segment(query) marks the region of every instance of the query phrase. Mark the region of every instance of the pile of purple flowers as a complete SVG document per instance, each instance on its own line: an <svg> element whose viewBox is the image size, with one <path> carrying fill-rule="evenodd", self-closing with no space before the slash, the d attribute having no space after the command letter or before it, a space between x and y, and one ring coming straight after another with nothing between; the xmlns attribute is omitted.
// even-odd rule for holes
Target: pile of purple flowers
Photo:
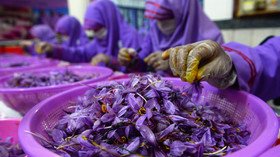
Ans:
<svg viewBox="0 0 280 157"><path fill-rule="evenodd" d="M226 113L208 104L200 105L196 104L192 101L190 88L186 89L176 89L167 81L162 80L160 77L151 74L143 76L133 76L128 83L119 83L115 82L94 87L78 98L77 102L66 111L67 114L62 117L53 129L48 131L50 141L43 141L43 145L47 148L62 156L68 157L115 156L119 157L124 156L153 156L157 157L174 156L200 156L223 155L233 152L242 148L247 145L247 141L250 137L250 133L244 125L235 123Z"/></svg>
<svg viewBox="0 0 280 157"><path fill-rule="evenodd" d="M8 138L4 141L3 142L0 138L0 156L3 157L25 157L25 155L23 151L19 145L20 144L12 144L11 142L12 138Z"/></svg>
<svg viewBox="0 0 280 157"><path fill-rule="evenodd" d="M37 73L20 73L22 74L15 73L12 79L8 80L5 86L7 87L11 87L15 88L17 87L26 88L37 87L52 86L57 85L68 84L85 80L86 79L90 79L95 77L95 75L87 75L81 76L74 73L68 70L64 70L66 71L50 71L50 72L35 74Z"/></svg>

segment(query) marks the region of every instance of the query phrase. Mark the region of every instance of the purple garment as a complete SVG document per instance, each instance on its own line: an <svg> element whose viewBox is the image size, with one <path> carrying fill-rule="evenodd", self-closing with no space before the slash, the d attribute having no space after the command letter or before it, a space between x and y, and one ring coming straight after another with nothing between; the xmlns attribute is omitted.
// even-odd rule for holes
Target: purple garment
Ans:
<svg viewBox="0 0 280 157"><path fill-rule="evenodd" d="M147 0L146 5L145 12L145 16L151 19L150 24L150 31L146 38L146 40L139 55L142 59L146 57L150 54L157 51L163 51L171 47L187 44L203 40L210 39L218 42L219 43L223 43L223 39L220 31L216 25L206 16L201 7L198 0ZM164 35L158 28L156 21L156 19L162 20L171 18L174 17L177 23L175 32L170 35Z"/></svg>
<svg viewBox="0 0 280 157"><path fill-rule="evenodd" d="M257 96L266 101L267 100L278 97L280 96L280 37L276 37L269 40L262 45L253 48L248 46L233 42L228 43L223 46L225 51L230 55L233 61L237 74L238 78L238 82L240 89L251 93Z"/></svg>
<svg viewBox="0 0 280 157"><path fill-rule="evenodd" d="M61 17L57 23L55 29L56 33L58 33L69 36L69 40L64 42L63 45L70 47L82 45L88 44L89 40L84 31L80 23L75 17L66 15L62 17Z"/></svg>
<svg viewBox="0 0 280 157"><path fill-rule="evenodd" d="M37 25L32 27L30 31L31 35L35 38L37 38L42 41L50 43L56 43L56 36L52 29L47 25L43 25L44 24L40 25ZM38 54L35 49L35 43L33 43L32 46L27 47L26 50L29 54L34 56L38 56Z"/></svg>
<svg viewBox="0 0 280 157"><path fill-rule="evenodd" d="M76 47L55 46L54 52L55 52L53 57L65 60L71 62L89 62L96 54L103 53L111 57L113 63L117 63L117 58L118 52L121 47L131 47L135 49L139 49L139 36L137 31L133 28L128 25L123 19L119 11L115 5L109 0L96 0L91 2L87 9L85 16L85 24L84 28L89 29L96 29L96 26L99 27L102 25L108 30L107 36L103 39L99 39L95 38L89 43L85 45Z"/></svg>
<svg viewBox="0 0 280 157"><path fill-rule="evenodd" d="M107 55L117 57L118 52L121 47L130 47L136 49L140 49L139 36L137 30L129 25L129 24L125 22L118 9L114 4L114 3L109 0L94 0L88 7L85 16L85 28L91 30L98 29L98 27L103 26L107 29L108 33L105 39L95 39L95 49L100 53L104 53Z"/></svg>
<svg viewBox="0 0 280 157"><path fill-rule="evenodd" d="M52 29L47 25L35 25L37 26L33 26L30 31L31 35L35 38L37 38L42 41L49 42L53 43L55 40L55 36L56 36Z"/></svg>

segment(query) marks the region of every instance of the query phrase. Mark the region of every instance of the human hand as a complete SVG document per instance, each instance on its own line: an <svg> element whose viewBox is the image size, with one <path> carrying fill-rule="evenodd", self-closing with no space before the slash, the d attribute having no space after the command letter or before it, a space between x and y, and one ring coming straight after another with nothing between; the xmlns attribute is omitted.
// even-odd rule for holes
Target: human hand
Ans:
<svg viewBox="0 0 280 157"><path fill-rule="evenodd" d="M167 60L163 60L162 57L162 52L160 51L156 52L155 52L151 54L143 60L147 63L147 65L152 67L156 70L168 70L169 68L169 61Z"/></svg>
<svg viewBox="0 0 280 157"><path fill-rule="evenodd" d="M121 65L123 65L127 66L137 55L137 53L135 49L131 48L124 48L120 49L120 50L118 54L118 60Z"/></svg>
<svg viewBox="0 0 280 157"><path fill-rule="evenodd" d="M38 54L42 54L52 52L53 51L53 47L52 44L50 44L46 42L40 42L35 45L35 49Z"/></svg>
<svg viewBox="0 0 280 157"><path fill-rule="evenodd" d="M182 80L191 83L202 80L208 82L212 85L222 89L226 88L234 84L236 78L236 74L233 68L233 64L231 59L229 55L225 53L221 46L217 43L213 41L209 40L194 43L169 49L162 54L163 59L169 59L170 67L174 75L179 75Z"/></svg>
<svg viewBox="0 0 280 157"><path fill-rule="evenodd" d="M109 64L110 62L110 57L102 53L100 53L98 54L92 58L91 63L91 64L96 66L97 65L102 62L106 63L104 64Z"/></svg>

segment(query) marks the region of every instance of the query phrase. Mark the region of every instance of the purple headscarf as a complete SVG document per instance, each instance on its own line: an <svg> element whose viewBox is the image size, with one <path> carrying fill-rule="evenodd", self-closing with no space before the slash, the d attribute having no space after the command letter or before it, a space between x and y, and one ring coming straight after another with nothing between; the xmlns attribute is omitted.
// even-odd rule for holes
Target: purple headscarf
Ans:
<svg viewBox="0 0 280 157"><path fill-rule="evenodd" d="M156 51L163 51L171 47L182 45L199 41L209 39L216 41L219 43L223 43L223 39L220 31L216 25L206 16L201 7L198 0L147 0L146 5L145 16L151 19L150 24L150 31L147 36L147 40L142 49L143 50L140 54L140 57L143 58ZM176 23L176 30L170 35L165 35L159 30L157 25L156 20L161 20L170 19L175 17Z"/></svg>
<svg viewBox="0 0 280 157"><path fill-rule="evenodd" d="M108 0L94 0L88 7L85 16L85 21L84 28L90 30L96 30L103 26L107 29L107 36L103 39L94 39L95 44L95 48L98 53L104 53L110 56L117 57L118 52L121 47L129 47L139 49L139 36L137 30L128 25L123 19L119 11L112 1Z"/></svg>
<svg viewBox="0 0 280 157"><path fill-rule="evenodd" d="M66 15L62 17L61 17L57 23L55 29L56 33L61 33L61 34L69 36L69 41L66 42L62 45L69 46L69 47L83 45L89 42L89 41L80 23L75 17Z"/></svg>
<svg viewBox="0 0 280 157"><path fill-rule="evenodd" d="M30 31L31 35L35 38L37 38L41 40L41 41L50 42L51 42L51 43L55 41L55 34L51 28L47 25L35 25L37 26L33 26Z"/></svg>

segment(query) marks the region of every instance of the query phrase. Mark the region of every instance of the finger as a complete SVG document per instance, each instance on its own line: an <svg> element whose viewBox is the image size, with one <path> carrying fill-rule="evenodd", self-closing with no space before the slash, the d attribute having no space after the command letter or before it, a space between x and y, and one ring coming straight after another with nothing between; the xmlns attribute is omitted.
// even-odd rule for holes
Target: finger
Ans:
<svg viewBox="0 0 280 157"><path fill-rule="evenodd" d="M157 55L156 53L153 53L151 54L147 57L144 59L144 62L148 63L149 62L151 61L149 60Z"/></svg>
<svg viewBox="0 0 280 157"><path fill-rule="evenodd" d="M123 62L123 60L130 61L133 59L128 55L120 54L119 52L118 56L118 60L122 60Z"/></svg>
<svg viewBox="0 0 280 157"><path fill-rule="evenodd" d="M169 59L170 55L170 53L171 49L169 49L165 51L162 53L162 59L165 60Z"/></svg>
<svg viewBox="0 0 280 157"><path fill-rule="evenodd" d="M162 60L161 57L162 56L157 55L153 55L155 56L150 57L150 59L146 62L148 66L150 66L154 67L154 65L156 62L160 62Z"/></svg>
<svg viewBox="0 0 280 157"><path fill-rule="evenodd" d="M152 66L156 69L154 70L159 70L157 69L161 66L162 62L163 61L159 61L155 62Z"/></svg>
<svg viewBox="0 0 280 157"><path fill-rule="evenodd" d="M174 76L178 76L179 73L175 67L175 66L177 59L176 54L177 56L177 52L179 49L175 47L176 48L172 48L168 51L170 52L169 55L170 53L169 61L169 65L172 72Z"/></svg>
<svg viewBox="0 0 280 157"><path fill-rule="evenodd" d="M202 43L198 45L192 50L191 50L188 56L187 63L186 76L185 78L187 82L193 83L196 79L198 74L198 70L200 62L202 59L207 61L208 59L212 57L214 53L214 49L207 43Z"/></svg>
<svg viewBox="0 0 280 157"><path fill-rule="evenodd" d="M232 69L232 65L231 61L227 62L225 62L219 58L215 58L205 65L203 67L199 68L197 78L198 79L209 82L216 82L217 80L221 80L227 77L231 70L229 69Z"/></svg>
<svg viewBox="0 0 280 157"><path fill-rule="evenodd" d="M198 73L196 79L196 80L201 81L207 81L209 78L209 74L210 76L209 71L207 68L208 64L207 64L198 69Z"/></svg>
<svg viewBox="0 0 280 157"><path fill-rule="evenodd" d="M167 50L162 53L162 59L165 60L169 59L170 57L171 51L174 49L172 48L171 48ZM182 46L174 47L174 48L189 47L189 46L194 47L197 45L200 45L198 44L202 43L206 41L200 41L195 43L194 43Z"/></svg>
<svg viewBox="0 0 280 157"><path fill-rule="evenodd" d="M219 86L221 83L219 76L218 77L214 75L215 71L214 73L213 69L217 64L217 62L215 61L213 62L211 62L207 64L200 68L199 68L197 77L196 79L200 81L206 81L210 84L216 87L220 88L220 86Z"/></svg>
<svg viewBox="0 0 280 157"><path fill-rule="evenodd" d="M129 57L128 49L127 48L124 48L120 49L118 56L119 55L120 55L124 56Z"/></svg>
<svg viewBox="0 0 280 157"><path fill-rule="evenodd" d="M93 65L97 65L103 61L98 58L93 60Z"/></svg>
<svg viewBox="0 0 280 157"><path fill-rule="evenodd" d="M129 58L124 57L120 56L118 59L118 60L120 63L120 64L125 66L129 64L129 62L130 64L132 60Z"/></svg>
<svg viewBox="0 0 280 157"><path fill-rule="evenodd" d="M120 62L131 62L131 59L130 58L122 57L124 56L119 56L118 59Z"/></svg>
<svg viewBox="0 0 280 157"><path fill-rule="evenodd" d="M187 59L189 52L190 51L192 50L194 46L190 44L189 45L181 46L177 47L177 51L175 56L173 56L174 60L173 58L173 63L174 67L173 67L177 73L181 78L182 80L186 81L184 77L185 75L185 71L184 73L183 69L186 70L187 68L186 62L187 64Z"/></svg>
<svg viewBox="0 0 280 157"><path fill-rule="evenodd" d="M131 57L126 53L125 53L118 54L118 57L123 57L124 58L131 59Z"/></svg>
<svg viewBox="0 0 280 157"><path fill-rule="evenodd" d="M134 55L135 57L137 53L135 49L131 48L130 49L129 47L128 52L129 55L134 57Z"/></svg>
<svg viewBox="0 0 280 157"><path fill-rule="evenodd" d="M169 68L169 61L167 60L168 61L164 60L162 60L160 61L155 63L154 66L155 70L168 70Z"/></svg>
<svg viewBox="0 0 280 157"><path fill-rule="evenodd" d="M96 66L97 64L97 62L94 58L91 62L92 65Z"/></svg>
<svg viewBox="0 0 280 157"><path fill-rule="evenodd" d="M176 68L179 73L180 78L184 81L187 81L185 80L187 65L187 59L189 52L190 49L191 51L191 47L183 47L185 48L181 48L178 52L177 59L178 65L177 65L178 67Z"/></svg>
<svg viewBox="0 0 280 157"><path fill-rule="evenodd" d="M36 49L39 54L45 53L45 45L41 44L39 44Z"/></svg>

